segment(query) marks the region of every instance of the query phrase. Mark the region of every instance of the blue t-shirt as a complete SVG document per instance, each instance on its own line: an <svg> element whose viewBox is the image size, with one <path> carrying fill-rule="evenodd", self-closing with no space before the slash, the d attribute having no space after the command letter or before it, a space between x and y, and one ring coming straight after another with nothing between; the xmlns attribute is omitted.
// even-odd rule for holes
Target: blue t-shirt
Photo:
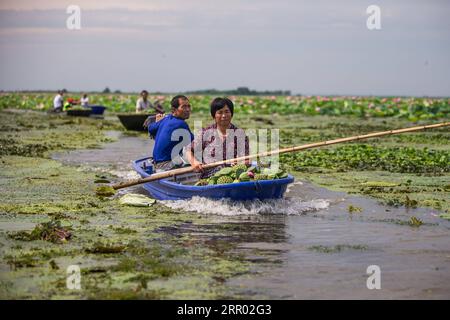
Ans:
<svg viewBox="0 0 450 320"><path fill-rule="evenodd" d="M193 139L193 135L185 121L170 114L159 121L151 124L148 128L148 131L151 137L155 139L155 142L153 152L153 158L156 163L173 160L171 158L172 150L175 146L180 148L179 154L181 154L181 148L189 144ZM183 142L178 146L177 146L180 142ZM176 130L178 129L184 129L182 130Z"/></svg>

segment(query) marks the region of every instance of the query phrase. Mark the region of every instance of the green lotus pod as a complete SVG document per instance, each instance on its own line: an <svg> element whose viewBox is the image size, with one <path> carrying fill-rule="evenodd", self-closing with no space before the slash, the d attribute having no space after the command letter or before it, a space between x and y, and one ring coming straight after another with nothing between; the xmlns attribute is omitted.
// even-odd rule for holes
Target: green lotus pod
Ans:
<svg viewBox="0 0 450 320"><path fill-rule="evenodd" d="M195 186L204 186L208 185L209 181L206 179L200 179L196 184L195 182Z"/></svg>
<svg viewBox="0 0 450 320"><path fill-rule="evenodd" d="M239 177L242 173L247 171L247 166L244 164L238 164L233 167L233 169L235 173L236 177Z"/></svg>
<svg viewBox="0 0 450 320"><path fill-rule="evenodd" d="M282 172L278 174L278 178L281 179L286 178L288 177L288 173L284 171L280 171Z"/></svg>
<svg viewBox="0 0 450 320"><path fill-rule="evenodd" d="M246 181L250 181L251 179L249 175L248 176L247 172L244 172L239 175L239 180L243 182Z"/></svg>
<svg viewBox="0 0 450 320"><path fill-rule="evenodd" d="M214 174L215 177L227 176L231 175L232 172L233 174L233 169L230 167L226 167L224 168L223 168L219 171Z"/></svg>
<svg viewBox="0 0 450 320"><path fill-rule="evenodd" d="M232 167L235 171L239 169L241 169L247 171L247 165L243 164L238 164Z"/></svg>
<svg viewBox="0 0 450 320"><path fill-rule="evenodd" d="M276 169L264 168L261 173L269 176L271 175L275 176L276 175L279 173L279 170Z"/></svg>
<svg viewBox="0 0 450 320"><path fill-rule="evenodd" d="M217 184L226 184L233 183L233 179L231 177L227 176L223 176L219 178L218 177Z"/></svg>
<svg viewBox="0 0 450 320"><path fill-rule="evenodd" d="M268 175L262 174L255 174L254 180L267 180L268 177L266 176Z"/></svg>
<svg viewBox="0 0 450 320"><path fill-rule="evenodd" d="M217 183L217 181L218 177L213 176L209 178L208 181L208 185L213 185Z"/></svg>
<svg viewBox="0 0 450 320"><path fill-rule="evenodd" d="M250 172L257 173L258 169L256 168L258 167L253 166L249 167L247 171Z"/></svg>

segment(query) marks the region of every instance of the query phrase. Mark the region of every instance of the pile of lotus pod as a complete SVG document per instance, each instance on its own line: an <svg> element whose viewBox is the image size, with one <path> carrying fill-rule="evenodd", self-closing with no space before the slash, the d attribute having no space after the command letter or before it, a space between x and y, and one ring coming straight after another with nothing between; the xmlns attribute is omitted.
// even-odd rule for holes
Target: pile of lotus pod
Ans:
<svg viewBox="0 0 450 320"><path fill-rule="evenodd" d="M286 178L289 176L285 171L281 170L276 170L268 168L259 168L254 166L248 167L244 164L239 164L232 167L227 167L223 168L208 179L201 179L194 185L199 186L225 184L243 182L265 180L270 180Z"/></svg>

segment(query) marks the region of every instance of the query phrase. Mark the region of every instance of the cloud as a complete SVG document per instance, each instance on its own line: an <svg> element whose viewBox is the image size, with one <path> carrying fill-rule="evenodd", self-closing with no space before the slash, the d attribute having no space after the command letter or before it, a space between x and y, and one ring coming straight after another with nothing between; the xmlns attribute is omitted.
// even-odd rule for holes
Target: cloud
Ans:
<svg viewBox="0 0 450 320"><path fill-rule="evenodd" d="M87 89L92 88L98 89L108 85L124 90L144 87L150 82L156 90L173 91L206 87L231 88L241 85L253 86L257 89L290 89L295 92L324 93L342 93L362 92L372 89L376 92L445 92L450 91L444 83L450 83L449 43L450 21L446 16L450 2L391 1L377 0L382 10L382 30L373 32L366 29L366 9L373 1L356 0L343 2L322 0L312 1L229 0L224 2L206 0L130 1L19 1L0 2L0 42L2 74L0 78L0 88L58 88L63 77L66 87ZM74 2L81 7L81 30L66 30L66 6ZM88 79L79 71L80 64L90 71ZM40 77L28 75L31 69ZM185 73L187 77L172 77ZM429 61L428 67L424 67L424 61Z"/></svg>

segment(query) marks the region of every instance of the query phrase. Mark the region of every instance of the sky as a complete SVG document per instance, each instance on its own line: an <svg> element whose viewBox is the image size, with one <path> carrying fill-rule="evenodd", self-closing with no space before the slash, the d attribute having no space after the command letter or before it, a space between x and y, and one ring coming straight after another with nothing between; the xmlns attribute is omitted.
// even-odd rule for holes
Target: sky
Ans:
<svg viewBox="0 0 450 320"><path fill-rule="evenodd" d="M106 86L113 90L137 92L143 89L171 93L212 88L224 90L245 86L257 90L290 90L293 94L314 95L363 95L450 96L450 0L391 0L387 1L345 0L340 1L324 0L309 1L293 0L191 0L131 1L101 0L5 0L0 0L0 90L55 90L63 88L73 91L102 91ZM366 11L371 4L380 7L381 30L369 30L366 23L370 15ZM65 24L71 14L66 12L68 5L80 6L80 30L69 30Z"/></svg>

